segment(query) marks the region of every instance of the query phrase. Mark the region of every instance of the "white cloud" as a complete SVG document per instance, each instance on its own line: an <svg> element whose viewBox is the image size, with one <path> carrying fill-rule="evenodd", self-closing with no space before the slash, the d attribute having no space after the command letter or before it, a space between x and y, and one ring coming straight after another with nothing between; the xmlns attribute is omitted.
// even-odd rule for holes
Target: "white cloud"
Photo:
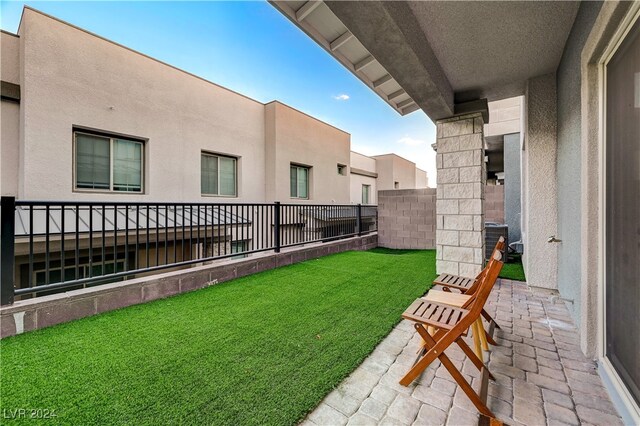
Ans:
<svg viewBox="0 0 640 426"><path fill-rule="evenodd" d="M425 140L415 139L409 136L405 136L398 140L397 143L400 144L412 147L416 147L421 146L426 144Z"/></svg>
<svg viewBox="0 0 640 426"><path fill-rule="evenodd" d="M345 94L340 94L336 96L333 96L334 99L340 101L345 101L349 99L350 97L349 95Z"/></svg>

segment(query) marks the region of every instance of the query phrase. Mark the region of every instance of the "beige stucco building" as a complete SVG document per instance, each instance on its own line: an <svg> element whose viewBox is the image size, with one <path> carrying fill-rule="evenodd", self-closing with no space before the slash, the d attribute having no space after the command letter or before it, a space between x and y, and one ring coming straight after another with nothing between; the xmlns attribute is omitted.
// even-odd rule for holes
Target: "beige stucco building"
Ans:
<svg viewBox="0 0 640 426"><path fill-rule="evenodd" d="M277 101L264 104L32 9L25 8L17 36L2 31L2 133L1 194L28 200L71 200L196 202L266 202L348 204L363 202L363 191L368 192L368 203L374 203L378 186L388 187L384 161L351 154L350 134ZM401 186L416 185L416 165L404 160L403 173L410 178ZM384 177L366 184L379 169ZM357 163L351 173L351 160Z"/></svg>

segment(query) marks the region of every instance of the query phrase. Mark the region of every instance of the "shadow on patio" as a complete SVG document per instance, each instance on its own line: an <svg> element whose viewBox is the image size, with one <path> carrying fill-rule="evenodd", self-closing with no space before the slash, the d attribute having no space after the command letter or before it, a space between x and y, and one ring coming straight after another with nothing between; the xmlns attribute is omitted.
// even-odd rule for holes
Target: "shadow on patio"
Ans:
<svg viewBox="0 0 640 426"><path fill-rule="evenodd" d="M497 380L489 384L488 407L505 423L517 425L584 424L599 424L616 425L622 423L597 373L597 364L585 357L580 350L577 331L563 302L552 298L546 293L533 293L524 283L502 279L497 283L485 307L502 328L496 332L498 346L492 347L484 357ZM420 340L410 321L403 320L361 365L308 416L304 423L310 425L364 424L469 425L478 423L478 412L437 359L422 376L407 388L397 383L413 363ZM479 373L458 347L451 346L446 352L457 368L461 369L466 378L477 389Z"/></svg>

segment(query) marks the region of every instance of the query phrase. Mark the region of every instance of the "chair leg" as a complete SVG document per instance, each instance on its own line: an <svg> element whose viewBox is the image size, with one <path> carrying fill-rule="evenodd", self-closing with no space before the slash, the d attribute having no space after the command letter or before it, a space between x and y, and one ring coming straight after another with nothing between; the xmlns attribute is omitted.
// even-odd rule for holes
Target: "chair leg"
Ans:
<svg viewBox="0 0 640 426"><path fill-rule="evenodd" d="M480 413L491 418L495 418L496 417L476 393L471 386L451 362L449 358L442 354L440 360L460 387L471 401Z"/></svg>
<svg viewBox="0 0 640 426"><path fill-rule="evenodd" d="M455 366L444 352L441 352L438 358L463 391L481 414L491 418L495 418L495 416L482 400L480 396L475 392L470 384L466 380L459 370ZM436 343L430 336L425 339L426 344L431 347L435 346ZM490 374L484 365L482 367ZM466 344L464 345L470 350Z"/></svg>
<svg viewBox="0 0 640 426"><path fill-rule="evenodd" d="M493 345L491 346L496 346L497 344L497 343L493 338L491 334L493 333L490 333L485 330L485 337L489 344ZM490 323L489 325L491 329L492 324Z"/></svg>
<svg viewBox="0 0 640 426"><path fill-rule="evenodd" d="M482 312L482 316L488 321L493 323L497 329L501 329L500 327L494 319L483 309Z"/></svg>
<svg viewBox="0 0 640 426"><path fill-rule="evenodd" d="M483 363L483 354L481 346L481 338L480 336L481 332L479 329L477 321L476 321L472 324L471 328L473 333L474 349L475 353L482 363Z"/></svg>
<svg viewBox="0 0 640 426"><path fill-rule="evenodd" d="M461 336L457 338L456 342L466 355L476 367L480 371L482 371L482 368L487 368L466 343ZM495 380L495 377L491 374L488 368L487 371L491 380Z"/></svg>
<svg viewBox="0 0 640 426"><path fill-rule="evenodd" d="M489 349L487 339L487 334L484 328L484 326L480 317L476 322L477 327L481 344L483 351L488 351Z"/></svg>
<svg viewBox="0 0 640 426"><path fill-rule="evenodd" d="M435 349L437 343L431 335L427 331L423 325L416 323L414 327L424 340L424 346L425 352L423 356L417 360L407 374L400 380L400 385L407 386L415 380L434 360L440 356ZM444 354L442 348L440 351L443 356ZM441 335L440 333L436 333L436 335Z"/></svg>

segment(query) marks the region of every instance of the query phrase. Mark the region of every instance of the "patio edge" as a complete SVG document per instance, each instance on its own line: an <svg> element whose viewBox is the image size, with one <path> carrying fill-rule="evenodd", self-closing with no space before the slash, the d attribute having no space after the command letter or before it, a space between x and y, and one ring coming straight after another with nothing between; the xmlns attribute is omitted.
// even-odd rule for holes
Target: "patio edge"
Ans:
<svg viewBox="0 0 640 426"><path fill-rule="evenodd" d="M304 246L284 249L279 253L259 253L243 259L215 261L211 263L186 269L162 273L104 285L15 302L14 304L0 308L0 338L7 337L71 321L109 311L189 292L256 273L332 254L353 250L368 250L378 246L378 234L374 233L368 235L348 238L327 243L317 243Z"/></svg>

